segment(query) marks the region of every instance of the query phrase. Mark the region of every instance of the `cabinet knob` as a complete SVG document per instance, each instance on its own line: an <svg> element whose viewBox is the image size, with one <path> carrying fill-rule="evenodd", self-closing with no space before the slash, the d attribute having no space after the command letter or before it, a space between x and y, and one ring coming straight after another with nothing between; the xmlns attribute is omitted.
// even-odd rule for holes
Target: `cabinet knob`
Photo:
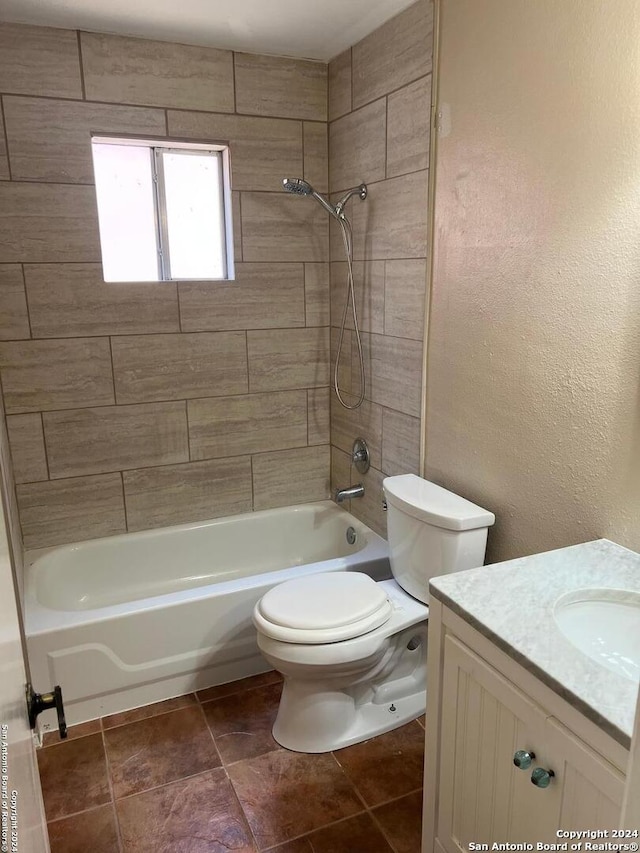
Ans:
<svg viewBox="0 0 640 853"><path fill-rule="evenodd" d="M536 787L545 788L549 786L553 777L555 775L553 770L548 770L538 767L533 770L531 777L531 781Z"/></svg>
<svg viewBox="0 0 640 853"><path fill-rule="evenodd" d="M535 758L535 753L524 750L517 750L513 757L513 763L518 769L525 770L529 768Z"/></svg>

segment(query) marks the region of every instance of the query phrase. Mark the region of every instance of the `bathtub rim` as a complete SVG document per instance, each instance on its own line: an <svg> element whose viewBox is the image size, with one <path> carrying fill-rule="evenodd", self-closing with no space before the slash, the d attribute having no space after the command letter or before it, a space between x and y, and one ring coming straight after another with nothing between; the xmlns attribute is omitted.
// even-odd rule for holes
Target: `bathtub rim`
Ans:
<svg viewBox="0 0 640 853"><path fill-rule="evenodd" d="M299 576L331 571L352 570L360 565L389 558L387 542L363 522L331 500L325 500L230 515L206 520L144 530L25 551L24 560L24 615L26 636L35 636L56 630L112 620L143 610L157 610L172 604L186 603L190 600L230 594L241 584L248 588L282 582L287 579L289 572ZM257 515L265 516L305 510L310 508L329 509L333 512L345 514L356 531L365 537L364 547L351 554L274 570L225 581L204 584L175 592L163 593L103 607L83 610L63 610L46 607L37 598L34 566L40 559L53 552L73 549L91 543L136 537L141 539L152 538L160 532L185 531L215 526L231 519L249 519Z"/></svg>

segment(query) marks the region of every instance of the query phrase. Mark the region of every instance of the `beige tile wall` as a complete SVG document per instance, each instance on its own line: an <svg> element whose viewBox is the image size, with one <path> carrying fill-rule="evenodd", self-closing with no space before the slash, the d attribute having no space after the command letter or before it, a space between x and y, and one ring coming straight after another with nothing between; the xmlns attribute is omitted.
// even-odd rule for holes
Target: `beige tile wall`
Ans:
<svg viewBox="0 0 640 853"><path fill-rule="evenodd" d="M380 484L384 475L418 470L420 393L425 296L432 8L428 0L419 1L327 65L108 35L0 24L0 368L24 542L34 547L327 497L330 487L358 481L348 456L353 439L362 433L371 443L373 467L365 479L366 497L350 509L384 534ZM236 281L105 285L102 279L89 139L92 132L148 135L198 141L228 142L231 148ZM351 414L339 406L329 386L344 298L345 267L339 235L319 206L281 193L280 182L285 175L306 177L319 191L338 193L363 179L369 186L369 200L352 202L357 287L368 383L366 405ZM352 323L348 323L340 372L341 388L357 394L359 380Z"/></svg>
<svg viewBox="0 0 640 853"><path fill-rule="evenodd" d="M330 190L337 194L363 181L369 185L369 198L364 202L353 198L349 207L354 229L354 273L365 363L367 390L365 403L353 413L342 408L332 392L331 409L331 467L333 488L364 482L365 498L351 501L350 510L383 535L387 529L381 505L383 476L419 471L421 378L427 266L427 210L433 9L430 0L420 0L329 63L329 162ZM339 230L331 227L331 347L335 352L345 296L346 265ZM345 341L346 353L340 371L340 387L355 394L359 391L359 371L353 324L349 319ZM363 478L348 459L354 438L361 435L369 442L373 467Z"/></svg>
<svg viewBox="0 0 640 853"><path fill-rule="evenodd" d="M3 24L0 33L0 193L0 368L23 536L29 548L327 497L329 493L329 219L316 204L283 194L280 183L284 175L302 176L328 191L327 65L92 33ZM230 143L231 150L236 281L105 284L102 279L90 145L91 132Z"/></svg>

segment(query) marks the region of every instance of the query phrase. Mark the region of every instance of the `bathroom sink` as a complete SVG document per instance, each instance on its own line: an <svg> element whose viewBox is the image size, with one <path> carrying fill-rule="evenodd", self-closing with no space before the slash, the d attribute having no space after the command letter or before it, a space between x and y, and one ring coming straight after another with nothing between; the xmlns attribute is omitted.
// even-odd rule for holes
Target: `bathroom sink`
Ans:
<svg viewBox="0 0 640 853"><path fill-rule="evenodd" d="M559 598L554 607L554 618L559 629L569 641L583 653L611 671L634 681L640 681L640 593L621 589L582 589L567 594Z"/></svg>

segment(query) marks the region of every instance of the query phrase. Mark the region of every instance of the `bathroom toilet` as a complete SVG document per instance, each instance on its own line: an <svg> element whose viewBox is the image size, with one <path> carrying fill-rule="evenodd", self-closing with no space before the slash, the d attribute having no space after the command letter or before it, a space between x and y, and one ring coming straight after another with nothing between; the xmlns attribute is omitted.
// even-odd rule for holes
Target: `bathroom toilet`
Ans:
<svg viewBox="0 0 640 853"><path fill-rule="evenodd" d="M294 751L317 753L343 748L397 727L424 713L426 702L426 662L429 578L483 565L488 527L495 522L494 514L414 474L385 478L383 488L387 504L388 540L393 580L376 582L360 572L326 572L286 581L267 592L256 605L253 616L259 647L266 660L284 676L284 688L272 734L279 744Z"/></svg>

